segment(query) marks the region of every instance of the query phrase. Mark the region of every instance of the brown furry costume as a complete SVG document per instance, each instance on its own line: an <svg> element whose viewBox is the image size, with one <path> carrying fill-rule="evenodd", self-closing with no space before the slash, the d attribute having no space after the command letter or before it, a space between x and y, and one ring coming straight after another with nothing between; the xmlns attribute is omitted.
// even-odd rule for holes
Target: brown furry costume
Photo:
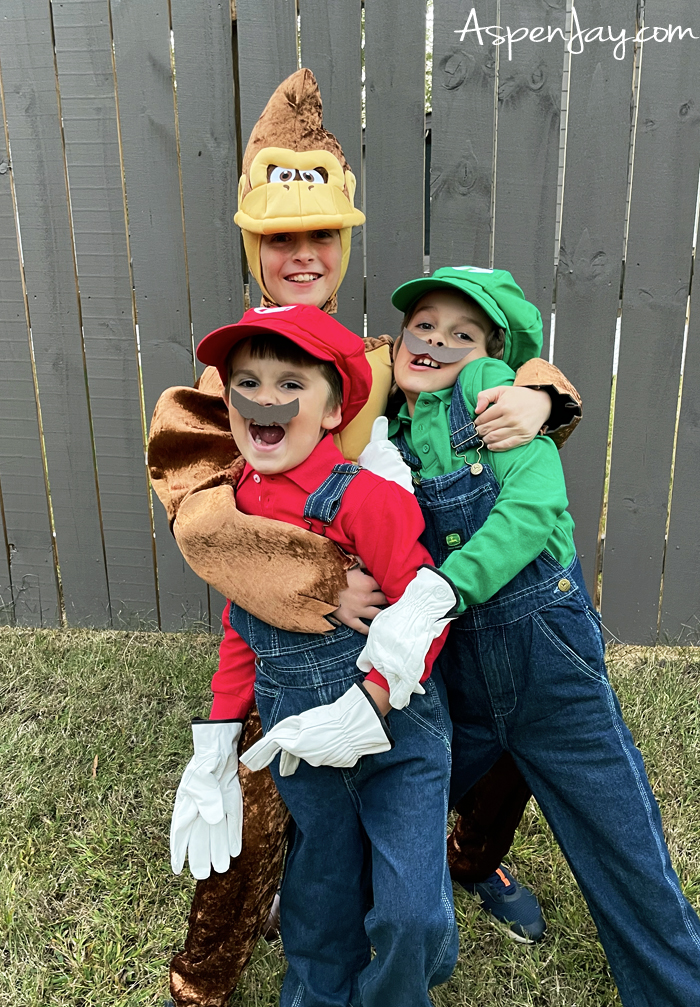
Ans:
<svg viewBox="0 0 700 1007"><path fill-rule="evenodd" d="M330 630L325 616L336 608L351 560L323 537L287 524L239 514L233 491L243 466L230 431L219 375L214 368L207 368L195 388L170 388L159 398L151 425L148 456L154 489L166 509L178 546L191 568L219 591L261 619L286 630L316 633ZM351 227L365 219L352 205L355 181L335 138L322 127L321 101L316 82L310 70L299 70L279 86L254 129L244 157L236 221L241 225L250 267L268 301L259 260L261 234L329 227L340 229L342 254L341 282L349 259ZM197 882L184 950L171 963L171 993L177 1006L221 1007L235 987L265 923L281 871L287 815L268 770L253 774L240 766L244 806L242 851L225 874L212 873L207 880ZM506 754L460 803L461 815L449 843L450 867L457 880L481 880L493 871L508 850L530 792ZM355 458L368 440L373 420L384 412L391 381L388 337L366 340L374 380L369 403L343 433L339 446L347 458ZM538 358L525 364L517 374L515 385L548 388L554 404L550 424L562 444L580 417L579 395L557 368ZM303 170L320 166L327 171L329 184L312 188L293 181L290 187L266 181L270 164ZM259 719L253 711L244 726L241 748L248 748L260 733ZM324 309L335 309L335 292Z"/></svg>

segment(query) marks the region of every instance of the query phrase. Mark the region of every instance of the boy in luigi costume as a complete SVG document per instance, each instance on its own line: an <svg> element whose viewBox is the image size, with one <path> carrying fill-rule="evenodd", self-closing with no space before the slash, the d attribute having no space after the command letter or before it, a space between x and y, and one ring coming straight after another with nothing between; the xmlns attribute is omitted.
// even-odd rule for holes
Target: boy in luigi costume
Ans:
<svg viewBox="0 0 700 1007"><path fill-rule="evenodd" d="M561 847L587 901L625 1007L679 1007L700 1002L700 920L683 895L665 843L660 815L643 764L607 677L600 624L585 587L576 552L560 459L553 443L542 436L521 447L498 454L486 449L473 423L479 393L491 384L514 380L514 367L541 347L542 317L506 271L465 266L438 269L432 276L405 283L393 293L392 303L405 313L402 337L394 346L394 377L406 399L388 432L410 469L427 528L422 538L437 566L423 571L425 604L447 577L460 600L438 665L446 686L453 729L451 804L461 797L508 751L534 794ZM377 615L357 666L401 679L408 692L421 678L425 649L407 627L399 602ZM435 633L448 612L437 610Z"/></svg>
<svg viewBox="0 0 700 1007"><path fill-rule="evenodd" d="M266 622L292 632L327 632L329 614L358 629L384 600L374 583L327 539L284 523L238 515L233 491L244 465L230 431L219 374L210 366L194 388L167 389L156 406L149 438L149 464L154 488L166 508L177 543L191 567L220 592ZM365 219L352 205L354 180L336 139L323 128L320 95L311 71L299 70L280 85L254 128L244 157L239 210L250 269L262 288L265 305L308 302L332 313L349 256L351 228ZM176 1004L223 1004L235 986L262 929L277 885L283 856L286 813L268 773L241 771L245 815L241 853L228 870L198 880L184 952L172 959L171 990ZM530 792L506 754L460 804L460 817L450 847L451 868L466 882L481 882L500 865ZM540 359L532 359L517 374L513 388L495 390L481 400L495 403L478 429L491 444L511 435L530 439L545 422L561 444L580 417L580 401L575 390L558 370ZM391 383L391 338L382 335L364 340L374 379L368 404L341 434L337 443L345 457L355 459L369 440L373 420L384 412ZM214 720L237 716L239 696L211 709ZM259 722L254 713L246 718L241 745L245 747L259 735ZM225 666L230 643L223 637L220 668ZM284 182L283 173L294 171L294 178Z"/></svg>

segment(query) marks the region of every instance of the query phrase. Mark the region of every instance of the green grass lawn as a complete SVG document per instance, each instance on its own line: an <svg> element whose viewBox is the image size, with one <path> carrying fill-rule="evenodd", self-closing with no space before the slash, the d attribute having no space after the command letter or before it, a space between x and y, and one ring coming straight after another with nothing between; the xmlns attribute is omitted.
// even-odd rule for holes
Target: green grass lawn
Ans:
<svg viewBox="0 0 700 1007"><path fill-rule="evenodd" d="M168 830L173 794L191 749L190 716L208 713L210 678L216 662L217 641L208 636L81 632L37 632L0 629L0 694L2 705L0 827L0 996L3 1007L158 1004L166 994L168 959L181 946L194 882L189 876L173 877L169 869ZM462 942L460 962L452 981L435 992L439 1007L602 1007L619 1004L592 923L571 874L536 806L532 803L511 855L511 867L538 891L549 923L548 939L532 950L507 941L462 892L455 892ZM609 654L610 670L629 724L645 756L652 784L660 803L673 859L689 899L700 908L700 651L616 647ZM243 1007L274 1005L285 965L280 945L262 942L231 1003Z"/></svg>

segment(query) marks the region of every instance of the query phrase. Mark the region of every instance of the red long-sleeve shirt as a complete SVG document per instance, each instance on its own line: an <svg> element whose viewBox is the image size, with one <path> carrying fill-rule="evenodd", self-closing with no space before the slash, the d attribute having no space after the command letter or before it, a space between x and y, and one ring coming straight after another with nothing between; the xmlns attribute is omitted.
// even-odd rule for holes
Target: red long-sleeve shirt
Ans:
<svg viewBox="0 0 700 1007"><path fill-rule="evenodd" d="M324 534L346 552L359 557L380 586L390 604L401 597L420 566L433 563L430 555L418 540L424 529L423 517L414 496L396 484L363 470L356 475L346 490L338 513ZM329 436L325 436L304 463L287 472L270 475L260 474L247 464L236 490L236 504L242 513L267 517L307 528L303 513L307 498L330 474L334 466L345 460ZM246 716L254 702L255 654L230 626L227 605L223 614L224 636L220 648L219 667L212 680L213 700L211 719L237 719ZM427 655L422 680L428 677L446 636L447 629L434 641ZM366 677L389 691L386 680L374 669Z"/></svg>

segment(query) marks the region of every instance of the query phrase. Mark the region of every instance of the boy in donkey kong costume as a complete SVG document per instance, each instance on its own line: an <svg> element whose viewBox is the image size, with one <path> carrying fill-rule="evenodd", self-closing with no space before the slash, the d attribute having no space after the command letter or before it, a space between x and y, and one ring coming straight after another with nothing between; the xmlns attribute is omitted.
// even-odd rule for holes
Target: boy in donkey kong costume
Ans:
<svg viewBox="0 0 700 1007"><path fill-rule="evenodd" d="M384 601L373 580L359 571L329 540L288 524L237 513L233 491L244 465L232 438L219 373L210 366L194 388L169 388L158 401L150 430L149 464L154 487L167 512L177 544L193 570L228 598L262 620L285 630L311 633L328 632L330 614L357 629ZM278 86L252 132L244 155L236 221L241 226L250 270L260 285L265 306L299 303L314 304L333 314L336 309L336 294L349 263L351 229L365 218L353 205L355 181L336 138L323 128L320 94L312 72L302 68ZM175 1004L214 1007L224 1004L237 982L267 919L281 871L287 815L268 771L252 774L241 768L240 779L244 806L242 846L227 870L218 850L214 872L209 873L210 853L217 843L197 805L192 833L206 855L194 855L198 879L184 951L172 959L171 991ZM452 877L474 890L505 920L514 920L513 896L533 896L512 880L502 894L486 884L507 851L529 796L528 788L506 755L459 805L460 817L448 844ZM477 427L488 446L505 448L530 440L544 423L560 445L580 418L580 397L559 370L538 358L520 368L513 388L484 392L478 412L495 403ZM341 434L337 443L345 458L355 459L367 443L373 421L384 412L391 383L390 336L364 340L374 379L369 402ZM243 697L230 695L212 708L212 720L195 726L195 741L218 731L222 721L238 720ZM254 711L244 722L239 745L245 750L260 736L260 722ZM220 670L232 659L230 631L220 645ZM213 818L225 827L225 808L220 798ZM220 779L232 739L217 771ZM531 941L526 929L512 934Z"/></svg>

